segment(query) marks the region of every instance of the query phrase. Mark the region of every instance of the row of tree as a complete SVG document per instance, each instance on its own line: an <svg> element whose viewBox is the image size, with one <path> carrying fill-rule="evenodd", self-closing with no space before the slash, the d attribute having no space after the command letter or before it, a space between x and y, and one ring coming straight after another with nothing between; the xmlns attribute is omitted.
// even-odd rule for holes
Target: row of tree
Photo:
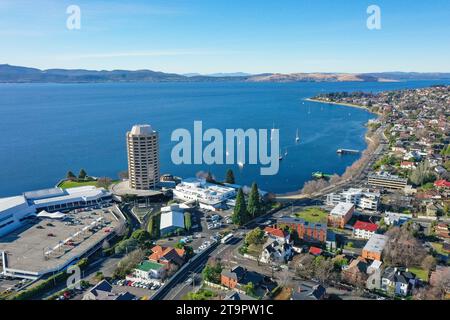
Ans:
<svg viewBox="0 0 450 320"><path fill-rule="evenodd" d="M233 223L240 226L246 224L246 223L259 215L261 215L263 212L259 191L256 183L253 183L248 199L248 204L246 204L245 196L242 188L239 188L236 199L236 203L232 217Z"/></svg>
<svg viewBox="0 0 450 320"><path fill-rule="evenodd" d="M79 180L86 180L84 179L88 178L87 172L83 169L82 168L79 172L78 176L74 176L76 175L71 171L68 171L66 175L66 177L67 179L72 181Z"/></svg>

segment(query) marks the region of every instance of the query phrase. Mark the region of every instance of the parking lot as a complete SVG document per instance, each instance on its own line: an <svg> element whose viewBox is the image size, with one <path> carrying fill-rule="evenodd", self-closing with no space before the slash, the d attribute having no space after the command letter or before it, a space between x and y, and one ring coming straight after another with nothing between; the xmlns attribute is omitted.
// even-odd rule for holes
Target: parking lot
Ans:
<svg viewBox="0 0 450 320"><path fill-rule="evenodd" d="M6 252L6 270L15 269L32 276L38 276L59 269L71 261L81 256L103 240L122 222L112 212L112 207L106 207L93 209L75 210L68 213L62 219L36 218L31 219L21 228L0 239L0 251Z"/></svg>
<svg viewBox="0 0 450 320"><path fill-rule="evenodd" d="M162 246L174 246L180 242L184 242L193 248L195 253L203 250L213 241L221 239L219 235L231 231L234 227L231 222L231 216L232 212L231 210L225 211L213 212L208 210L198 209L192 212L193 226L191 234L182 236L175 236L158 240L156 243Z"/></svg>

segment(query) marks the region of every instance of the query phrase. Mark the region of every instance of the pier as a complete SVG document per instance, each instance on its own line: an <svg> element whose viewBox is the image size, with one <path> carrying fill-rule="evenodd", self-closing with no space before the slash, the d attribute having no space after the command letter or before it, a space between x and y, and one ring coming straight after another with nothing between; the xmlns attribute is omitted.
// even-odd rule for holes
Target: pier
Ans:
<svg viewBox="0 0 450 320"><path fill-rule="evenodd" d="M361 152L359 150L351 149L338 149L337 152L339 154L357 154Z"/></svg>

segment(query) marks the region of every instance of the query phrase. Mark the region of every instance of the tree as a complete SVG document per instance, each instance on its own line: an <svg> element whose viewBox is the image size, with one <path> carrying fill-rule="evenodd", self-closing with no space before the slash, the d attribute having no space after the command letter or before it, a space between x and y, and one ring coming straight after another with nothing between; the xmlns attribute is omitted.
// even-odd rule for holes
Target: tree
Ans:
<svg viewBox="0 0 450 320"><path fill-rule="evenodd" d="M245 243L249 245L258 245L264 243L264 231L257 227L248 233L245 238Z"/></svg>
<svg viewBox="0 0 450 320"><path fill-rule="evenodd" d="M221 273L223 269L222 265L221 265L220 261L216 260L215 260L208 262L208 263L205 267L202 272L202 276L204 280L214 283L219 284L221 280Z"/></svg>
<svg viewBox="0 0 450 320"><path fill-rule="evenodd" d="M99 188L103 188L107 189L111 184L112 183L112 179L107 177L102 177L97 180L96 185Z"/></svg>
<svg viewBox="0 0 450 320"><path fill-rule="evenodd" d="M121 180L125 180L129 178L129 174L128 171L120 171L118 174L119 179Z"/></svg>
<svg viewBox="0 0 450 320"><path fill-rule="evenodd" d="M436 260L433 256L429 255L427 255L423 260L421 264L422 268L428 271L429 272L433 269L435 268L436 264Z"/></svg>
<svg viewBox="0 0 450 320"><path fill-rule="evenodd" d="M78 176L79 179L84 180L87 176L87 174L85 170L83 169L81 169Z"/></svg>
<svg viewBox="0 0 450 320"><path fill-rule="evenodd" d="M138 241L139 245L141 245L142 246L145 242L150 240L150 234L146 230L141 229L134 231L130 237Z"/></svg>
<svg viewBox="0 0 450 320"><path fill-rule="evenodd" d="M229 184L235 184L235 180L234 173L232 169L228 169L226 173L226 177L225 182Z"/></svg>
<svg viewBox="0 0 450 320"><path fill-rule="evenodd" d="M253 283L252 282L248 282L243 288L243 289L245 293L246 294L253 297L256 296L256 291Z"/></svg>
<svg viewBox="0 0 450 320"><path fill-rule="evenodd" d="M232 217L232 219L233 223L239 226L240 226L246 223L248 219L248 215L245 200L244 194L242 188L239 188L239 190L236 199L236 203Z"/></svg>
<svg viewBox="0 0 450 320"><path fill-rule="evenodd" d="M406 223L401 227L393 227L384 234L389 237L383 252L385 263L395 266L399 266L411 267L420 265L426 255L426 251L421 242L414 237L414 230L410 224Z"/></svg>
<svg viewBox="0 0 450 320"><path fill-rule="evenodd" d="M261 212L260 194L256 183L253 183L252 186L249 196L247 210L250 216L254 218L254 217L258 216Z"/></svg>
<svg viewBox="0 0 450 320"><path fill-rule="evenodd" d="M422 185L435 180L435 177L431 171L428 161L424 161L424 162L419 163L417 167L412 171L409 178L412 183L417 186L422 186Z"/></svg>
<svg viewBox="0 0 450 320"><path fill-rule="evenodd" d="M188 230L190 230L192 226L191 212L190 214L190 212L186 212L184 216L185 229Z"/></svg>
<svg viewBox="0 0 450 320"><path fill-rule="evenodd" d="M72 171L68 171L66 177L68 180L75 180L76 178L76 177Z"/></svg>

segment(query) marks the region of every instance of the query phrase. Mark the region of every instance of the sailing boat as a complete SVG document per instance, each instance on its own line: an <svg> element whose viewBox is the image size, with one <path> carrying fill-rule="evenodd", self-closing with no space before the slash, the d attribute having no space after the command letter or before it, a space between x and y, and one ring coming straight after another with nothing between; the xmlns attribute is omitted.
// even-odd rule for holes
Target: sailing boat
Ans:
<svg viewBox="0 0 450 320"><path fill-rule="evenodd" d="M287 156L288 155L288 151L286 147L285 151L284 156Z"/></svg>
<svg viewBox="0 0 450 320"><path fill-rule="evenodd" d="M299 130L297 128L295 141L298 143L300 140L299 134Z"/></svg>
<svg viewBox="0 0 450 320"><path fill-rule="evenodd" d="M279 159L280 161L283 160L283 157L281 153L281 149L280 148L279 155Z"/></svg>

